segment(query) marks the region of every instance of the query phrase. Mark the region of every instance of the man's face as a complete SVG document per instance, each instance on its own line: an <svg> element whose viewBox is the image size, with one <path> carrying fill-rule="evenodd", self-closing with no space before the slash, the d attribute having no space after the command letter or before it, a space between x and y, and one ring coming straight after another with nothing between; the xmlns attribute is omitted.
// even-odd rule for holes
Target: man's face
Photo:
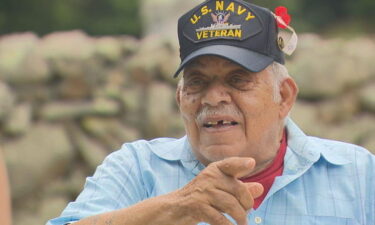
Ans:
<svg viewBox="0 0 375 225"><path fill-rule="evenodd" d="M280 139L283 119L280 115L280 103L274 102L274 91L272 78L273 74L269 68L257 73L253 73L234 63L223 58L214 56L203 56L196 59L185 68L183 85L177 90L177 99L190 143L197 158L204 164L235 156L244 157L253 157L259 163L267 161L274 156Z"/></svg>

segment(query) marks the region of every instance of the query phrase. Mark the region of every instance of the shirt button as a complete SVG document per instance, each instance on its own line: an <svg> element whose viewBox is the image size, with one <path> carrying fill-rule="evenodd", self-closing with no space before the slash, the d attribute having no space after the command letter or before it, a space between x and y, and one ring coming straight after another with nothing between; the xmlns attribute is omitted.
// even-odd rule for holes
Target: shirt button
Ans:
<svg viewBox="0 0 375 225"><path fill-rule="evenodd" d="M260 224L262 222L262 218L260 217L255 217L255 219L254 219L256 224Z"/></svg>

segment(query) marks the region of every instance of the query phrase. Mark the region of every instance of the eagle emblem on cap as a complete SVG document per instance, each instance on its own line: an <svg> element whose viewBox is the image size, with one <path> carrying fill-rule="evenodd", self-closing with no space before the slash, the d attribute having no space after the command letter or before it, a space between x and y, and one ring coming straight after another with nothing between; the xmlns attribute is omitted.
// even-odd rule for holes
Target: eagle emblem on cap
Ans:
<svg viewBox="0 0 375 225"><path fill-rule="evenodd" d="M227 23L228 19L229 21L230 13L220 12L215 13L217 14L211 13L211 15L212 19L215 24L223 24Z"/></svg>
<svg viewBox="0 0 375 225"><path fill-rule="evenodd" d="M229 19L231 15L231 13L226 11L216 11L215 13L211 13L211 17L214 24L207 20L206 24L211 26L203 27L201 27L197 29L196 30L197 39L200 40L204 40L216 38L226 38L241 39L242 35L242 33L241 24L234 25L229 23Z"/></svg>

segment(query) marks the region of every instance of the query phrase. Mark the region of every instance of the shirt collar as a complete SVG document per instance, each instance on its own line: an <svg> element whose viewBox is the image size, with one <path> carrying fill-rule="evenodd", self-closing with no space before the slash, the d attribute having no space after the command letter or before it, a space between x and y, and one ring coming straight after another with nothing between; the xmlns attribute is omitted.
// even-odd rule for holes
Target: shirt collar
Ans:
<svg viewBox="0 0 375 225"><path fill-rule="evenodd" d="M154 144L151 151L159 157L165 160L172 161L181 161L181 162L185 168L189 169L196 175L206 167L197 160L194 154L193 154L191 146L186 135L185 137L168 142L161 142L159 147L158 143Z"/></svg>
<svg viewBox="0 0 375 225"><path fill-rule="evenodd" d="M160 158L171 161L181 160L185 158L189 158L190 156L187 151L186 146L188 143L187 138L185 135L184 137L170 141L165 142L163 141L158 141L154 142L152 146L151 151L155 154Z"/></svg>
<svg viewBox="0 0 375 225"><path fill-rule="evenodd" d="M333 149L322 144L316 140L309 138L290 118L286 118L286 129L288 133L288 148L306 161L315 162L319 160L322 157L328 162L335 165L343 165L351 162L345 158L340 154L339 149ZM187 136L172 141L155 143L151 149L154 154L163 159L171 161L176 161L180 160L184 165L190 167L194 170L198 169L200 172L204 167L196 158L193 153L189 142Z"/></svg>
<svg viewBox="0 0 375 225"><path fill-rule="evenodd" d="M328 162L334 165L345 165L351 162L343 156L342 151L340 153L340 149L335 149L322 144L322 141L318 141L321 139L308 137L290 118L287 118L286 123L286 127L288 134L288 146L290 149L301 157L308 161L315 162L319 160L322 157Z"/></svg>

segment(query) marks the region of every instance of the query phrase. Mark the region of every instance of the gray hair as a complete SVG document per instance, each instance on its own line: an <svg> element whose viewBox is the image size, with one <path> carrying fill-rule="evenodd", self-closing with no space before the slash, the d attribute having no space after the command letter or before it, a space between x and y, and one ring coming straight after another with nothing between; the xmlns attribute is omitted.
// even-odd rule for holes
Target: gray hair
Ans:
<svg viewBox="0 0 375 225"><path fill-rule="evenodd" d="M290 76L286 67L280 63L274 62L269 66L266 68L272 71L273 76L272 77L274 93L274 101L278 103L281 101L280 88L281 84L286 78L290 77Z"/></svg>

